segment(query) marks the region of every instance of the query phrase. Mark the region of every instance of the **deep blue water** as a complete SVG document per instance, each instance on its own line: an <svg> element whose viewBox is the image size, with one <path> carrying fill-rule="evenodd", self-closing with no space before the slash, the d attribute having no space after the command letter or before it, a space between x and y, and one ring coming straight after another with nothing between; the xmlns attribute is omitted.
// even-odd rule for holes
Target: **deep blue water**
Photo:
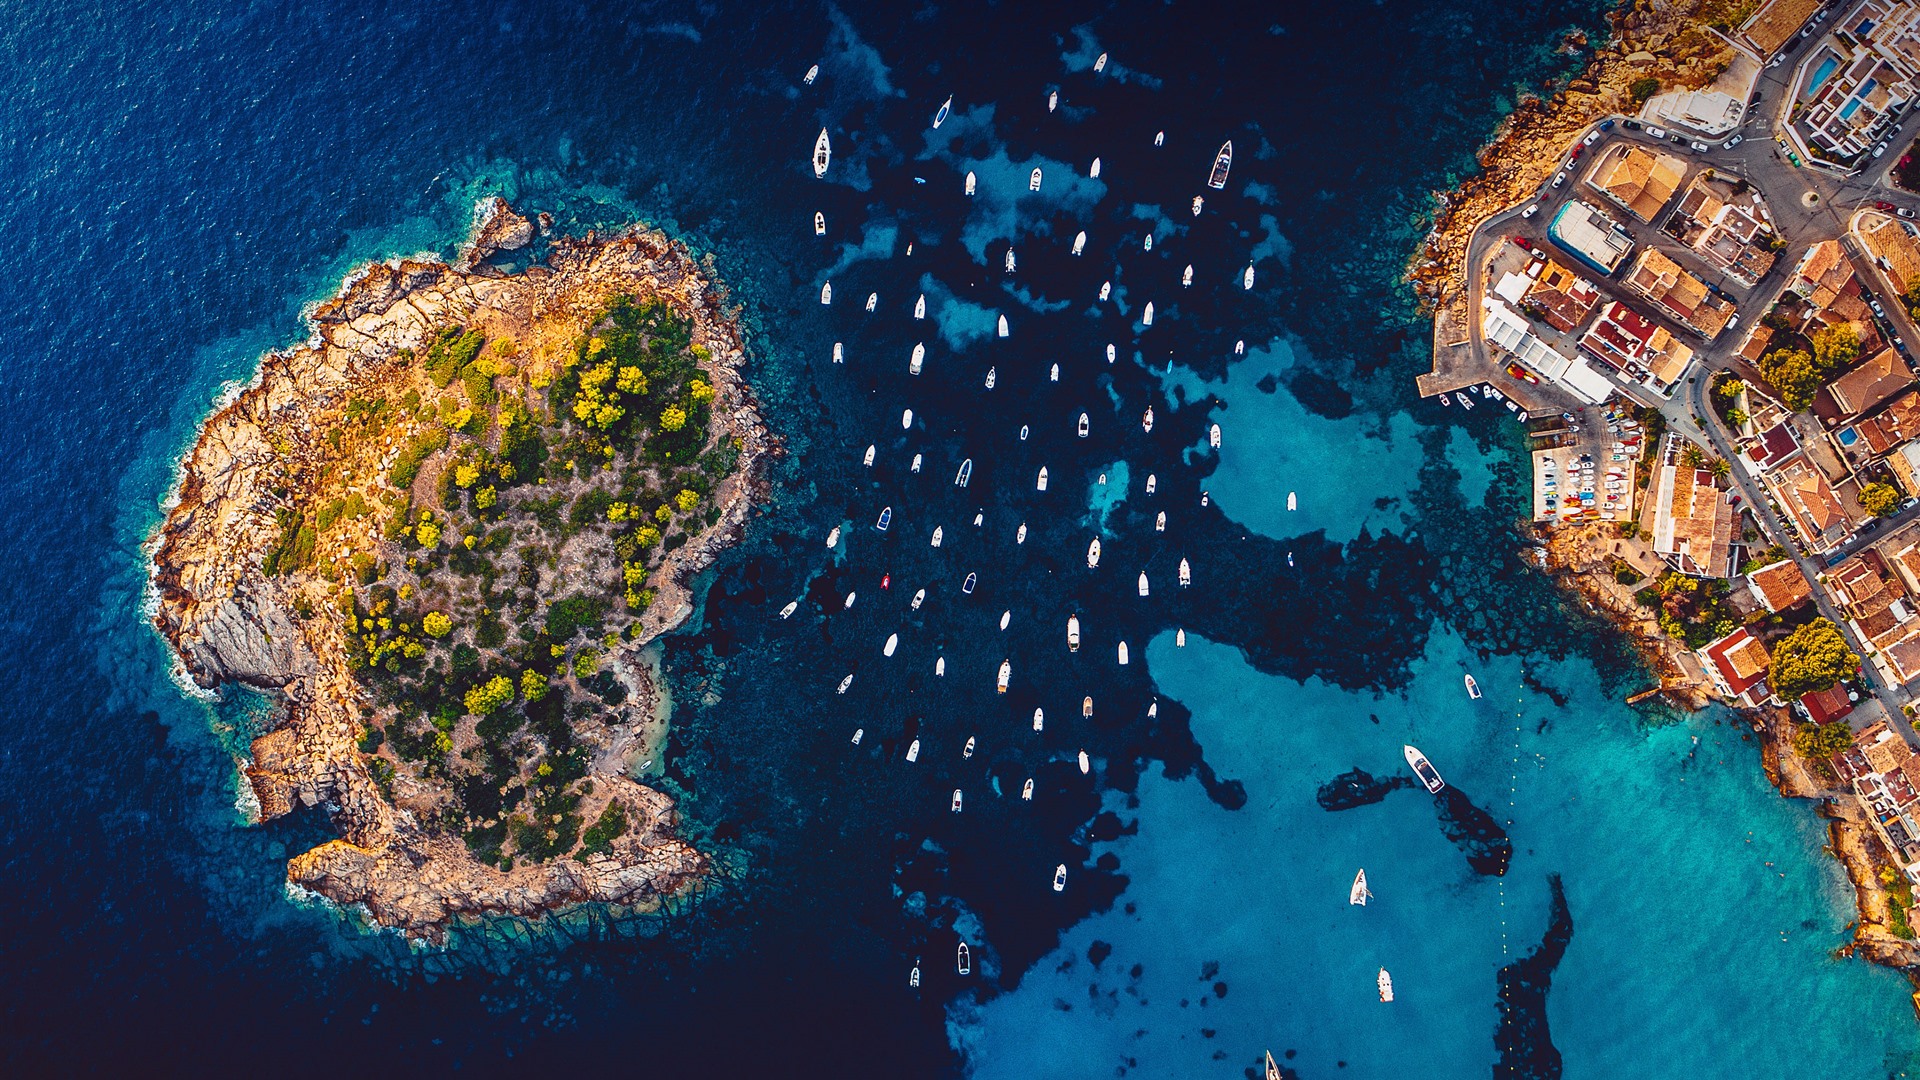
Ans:
<svg viewBox="0 0 1920 1080"><path fill-rule="evenodd" d="M0 751L5 1056L28 1068L151 1065L159 1054L213 1072L425 1068L778 1068L796 1075L1237 1076L1270 1046L1303 1075L1552 1075L1744 1075L1819 1061L1822 1076L1881 1076L1909 1067L1913 1022L1897 977L1834 958L1849 899L1812 819L1765 788L1754 747L1713 715L1664 726L1615 704L1638 677L1618 647L1515 558L1520 459L1513 425L1412 400L1427 332L1396 283L1431 192L1455 180L1515 95L1566 73L1560 33L1598 25L1598 5L1473 2L1225 12L1202 6L965 9L712 6L10 5L1 25L6 306L0 309L0 500L9 735ZM327 835L317 816L247 827L234 809L234 757L264 705L182 697L141 614L145 538L208 402L302 330L299 313L360 260L457 244L474 198L497 192L575 232L646 219L713 253L753 325L753 377L787 446L771 506L715 574L701 619L663 646L677 705L664 783L682 797L690 836L733 868L730 881L669 919L467 933L450 954L420 956L283 895L285 859ZM1406 739L1425 746L1463 794L1448 804L1406 790L1336 813L1315 802L1322 785L1353 768L1393 777ZM1548 935L1554 873L1572 926L1562 959L1512 967ZM1527 1040L1498 1039L1501 969L1526 997ZM1189 215L1215 146L1233 138L1232 182ZM1364 863L1379 899L1362 914L1344 905L1346 880ZM823 123L837 150L825 184L804 163ZM1393 967L1402 999L1383 1012L1370 973ZM974 945L976 975L952 973L956 935ZM1470 708L1458 688L1466 667L1491 691ZM1061 639L1077 611L1089 644L1071 656ZM1003 656L1016 664L1005 698L990 687ZM927 120L949 93L957 111L937 133ZM1098 573L1082 557L1097 530L1107 550ZM928 344L926 372L906 374L913 342Z"/></svg>

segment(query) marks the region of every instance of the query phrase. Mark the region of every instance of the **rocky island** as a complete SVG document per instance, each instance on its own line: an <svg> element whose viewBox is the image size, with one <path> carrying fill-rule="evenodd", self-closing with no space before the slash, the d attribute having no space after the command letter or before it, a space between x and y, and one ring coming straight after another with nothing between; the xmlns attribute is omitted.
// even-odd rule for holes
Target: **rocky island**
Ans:
<svg viewBox="0 0 1920 1080"><path fill-rule="evenodd" d="M290 859L287 882L420 940L443 943L450 922L496 914L533 916L585 901L646 907L693 886L709 863L678 836L671 798L633 779L657 754L663 691L640 649L692 614L691 582L736 536L765 486L763 462L772 445L743 377L741 332L723 291L683 245L637 227L612 236L553 240L540 262L510 271L493 262L535 242L536 225L495 198L477 208L473 236L455 263L415 258L368 264L312 313L309 341L265 356L254 382L208 418L182 463L177 496L154 545L155 624L199 687L240 684L276 698L275 725L253 740L243 776L263 820L320 806L339 836Z"/></svg>

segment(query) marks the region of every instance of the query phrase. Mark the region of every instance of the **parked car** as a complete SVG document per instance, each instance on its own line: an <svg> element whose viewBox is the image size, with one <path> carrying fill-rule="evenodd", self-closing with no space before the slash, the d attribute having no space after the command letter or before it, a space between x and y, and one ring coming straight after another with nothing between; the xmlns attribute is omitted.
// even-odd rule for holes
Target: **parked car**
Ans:
<svg viewBox="0 0 1920 1080"><path fill-rule="evenodd" d="M1894 211L1897 216L1907 219L1914 219L1916 216L1913 210L1903 207L1896 207Z"/></svg>
<svg viewBox="0 0 1920 1080"><path fill-rule="evenodd" d="M1731 150L1745 140L1743 136L1736 134L1721 144L1721 149Z"/></svg>
<svg viewBox="0 0 1920 1080"><path fill-rule="evenodd" d="M1891 212L1896 210L1896 206L1889 202L1883 200L1877 201L1874 205L1876 209L1883 211Z"/></svg>
<svg viewBox="0 0 1920 1080"><path fill-rule="evenodd" d="M1536 202L1527 207L1522 213L1523 219L1528 219L1535 215L1539 209L1539 204Z"/></svg>
<svg viewBox="0 0 1920 1080"><path fill-rule="evenodd" d="M1737 313L1730 316L1724 328L1730 330L1736 327L1739 322L1739 316Z"/></svg>
<svg viewBox="0 0 1920 1080"><path fill-rule="evenodd" d="M1708 144L1700 141L1693 141L1688 144L1691 150L1697 153L1707 153L1711 148Z"/></svg>
<svg viewBox="0 0 1920 1080"><path fill-rule="evenodd" d="M1883 142L1874 148L1871 156L1876 159L1881 158L1888 148L1888 144Z"/></svg>
<svg viewBox="0 0 1920 1080"><path fill-rule="evenodd" d="M1667 137L1670 142L1676 145L1685 145L1686 141L1684 137L1677 133L1670 133Z"/></svg>
<svg viewBox="0 0 1920 1080"><path fill-rule="evenodd" d="M1668 134L1665 130L1656 126L1648 126L1645 130L1648 135L1657 139L1665 138Z"/></svg>
<svg viewBox="0 0 1920 1080"><path fill-rule="evenodd" d="M1759 104L1762 100L1764 94L1756 93L1750 97L1748 104L1749 109Z"/></svg>
<svg viewBox="0 0 1920 1080"><path fill-rule="evenodd" d="M1563 186L1567 177L1567 171L1562 171L1557 174L1552 182L1552 187L1557 189Z"/></svg>
<svg viewBox="0 0 1920 1080"><path fill-rule="evenodd" d="M1601 130L1597 129L1588 134L1582 141L1582 146L1590 146L1597 142L1601 136Z"/></svg>
<svg viewBox="0 0 1920 1080"><path fill-rule="evenodd" d="M1635 119L1626 119L1622 121L1622 125L1625 129L1637 131L1643 129L1643 125ZM1607 125L1603 124L1603 128ZM1611 121L1606 122L1611 124Z"/></svg>
<svg viewBox="0 0 1920 1080"><path fill-rule="evenodd" d="M1780 66L1786 60L1786 54L1783 52L1777 55L1768 63L1767 67L1772 68Z"/></svg>
<svg viewBox="0 0 1920 1080"><path fill-rule="evenodd" d="M1532 249L1532 242L1524 236L1515 235L1510 237L1512 243L1530 252Z"/></svg>

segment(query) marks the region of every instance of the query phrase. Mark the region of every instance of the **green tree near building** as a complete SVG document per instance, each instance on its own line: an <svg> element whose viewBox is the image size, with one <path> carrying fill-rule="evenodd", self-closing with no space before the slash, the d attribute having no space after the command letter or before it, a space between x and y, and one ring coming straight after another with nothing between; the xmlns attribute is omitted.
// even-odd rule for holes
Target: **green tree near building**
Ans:
<svg viewBox="0 0 1920 1080"><path fill-rule="evenodd" d="M1859 490L1858 499L1861 506L1869 512L1881 517L1891 516L1897 511L1900 499L1898 491L1890 485L1882 482L1873 482L1865 485Z"/></svg>
<svg viewBox="0 0 1920 1080"><path fill-rule="evenodd" d="M1857 670L1861 660L1848 646L1837 626L1828 619L1818 618L1796 630L1778 644L1773 651L1769 675L1770 684L1775 694L1790 701L1804 694L1828 689Z"/></svg>
<svg viewBox="0 0 1920 1080"><path fill-rule="evenodd" d="M1823 759L1843 752L1852 745L1852 732L1850 726L1843 720L1823 724L1803 723L1796 726L1792 739L1794 750L1803 757L1811 759Z"/></svg>
<svg viewBox="0 0 1920 1080"><path fill-rule="evenodd" d="M1851 323L1840 322L1816 331L1810 337L1813 347L1813 360L1816 368L1823 377L1831 377L1858 358L1860 350L1859 335Z"/></svg>
<svg viewBox="0 0 1920 1080"><path fill-rule="evenodd" d="M1815 395L1823 381L1811 355L1804 350L1780 349L1764 356L1760 363L1761 373L1792 411L1802 411L1811 407Z"/></svg>

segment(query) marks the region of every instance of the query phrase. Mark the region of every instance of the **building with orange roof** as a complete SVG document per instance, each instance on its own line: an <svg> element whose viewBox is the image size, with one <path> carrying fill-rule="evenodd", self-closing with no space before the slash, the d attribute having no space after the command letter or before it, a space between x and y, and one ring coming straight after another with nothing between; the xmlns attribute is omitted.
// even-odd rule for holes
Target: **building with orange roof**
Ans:
<svg viewBox="0 0 1920 1080"><path fill-rule="evenodd" d="M1738 40L1746 45L1764 60L1769 59L1794 37L1806 22L1823 4L1825 0L1766 0L1738 30Z"/></svg>
<svg viewBox="0 0 1920 1080"><path fill-rule="evenodd" d="M1837 239L1829 239L1812 245L1796 268L1788 286L1789 290L1807 301L1817 310L1829 307L1837 298L1851 276L1851 270Z"/></svg>
<svg viewBox="0 0 1920 1080"><path fill-rule="evenodd" d="M1763 608L1771 612L1783 611L1809 599L1812 595L1811 586L1797 564L1790 559L1783 559L1751 572L1746 578L1749 590Z"/></svg>
<svg viewBox="0 0 1920 1080"><path fill-rule="evenodd" d="M1920 276L1920 237L1916 237L1915 227L1891 215L1868 213L1861 216L1861 221L1855 232L1863 247L1887 274L1896 289L1904 290Z"/></svg>
<svg viewBox="0 0 1920 1080"><path fill-rule="evenodd" d="M1826 390L1844 420L1858 416L1893 398L1913 383L1914 378L1894 349L1885 348L1827 385Z"/></svg>
<svg viewBox="0 0 1920 1080"><path fill-rule="evenodd" d="M1553 260L1547 259L1523 299L1522 307L1562 333L1573 331L1587 320L1601 297L1600 291L1594 283Z"/></svg>
<svg viewBox="0 0 1920 1080"><path fill-rule="evenodd" d="M1723 328L1736 309L1733 304L1712 294L1705 282L1685 270L1670 257L1655 248L1649 247L1644 250L1626 278L1627 285L1647 298L1667 314L1711 341Z"/></svg>
<svg viewBox="0 0 1920 1080"><path fill-rule="evenodd" d="M1736 705L1751 707L1766 699L1770 693L1765 683L1770 657L1765 647L1743 626L1698 651L1705 670L1719 691Z"/></svg>
<svg viewBox="0 0 1920 1080"><path fill-rule="evenodd" d="M1766 474L1764 480L1775 500L1784 509L1803 545L1812 552L1821 553L1831 550L1852 533L1850 518L1827 480L1802 453Z"/></svg>
<svg viewBox="0 0 1920 1080"><path fill-rule="evenodd" d="M1618 142L1601 155L1586 175L1587 185L1649 225L1678 189L1687 172L1686 162L1677 156L1654 152L1636 144Z"/></svg>
<svg viewBox="0 0 1920 1080"><path fill-rule="evenodd" d="M1691 468L1680 462L1684 444L1677 434L1670 433L1663 442L1661 463L1655 467L1655 491L1650 497L1655 510L1652 538L1653 550L1680 572L1695 576L1730 577L1734 512L1724 493L1715 487L1713 474L1703 469Z"/></svg>

